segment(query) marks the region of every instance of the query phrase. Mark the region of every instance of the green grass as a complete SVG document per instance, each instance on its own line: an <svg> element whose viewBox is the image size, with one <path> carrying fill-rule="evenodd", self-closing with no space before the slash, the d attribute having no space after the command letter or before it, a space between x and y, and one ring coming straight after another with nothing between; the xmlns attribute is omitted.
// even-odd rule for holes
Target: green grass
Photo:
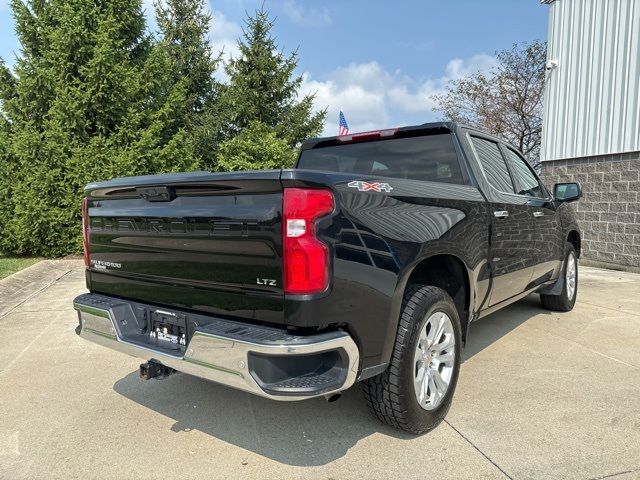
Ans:
<svg viewBox="0 0 640 480"><path fill-rule="evenodd" d="M4 278L14 273L38 262L41 258L25 257L18 257L6 255L0 253L0 279Z"/></svg>

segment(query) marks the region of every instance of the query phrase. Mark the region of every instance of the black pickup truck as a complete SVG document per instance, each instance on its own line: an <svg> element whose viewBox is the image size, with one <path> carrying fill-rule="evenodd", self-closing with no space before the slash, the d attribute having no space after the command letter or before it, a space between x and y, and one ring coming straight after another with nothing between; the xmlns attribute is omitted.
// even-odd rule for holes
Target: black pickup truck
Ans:
<svg viewBox="0 0 640 480"><path fill-rule="evenodd" d="M230 173L201 172L124 178L87 185L82 211L87 285L90 292L74 299L80 337L146 360L140 374L151 379L176 370L276 400L297 400L320 396L333 399L356 382L361 382L367 404L379 419L396 428L420 434L434 428L449 410L459 372L461 354L471 323L531 293L540 293L542 307L566 312L574 307L577 290L580 231L568 203L581 198L580 184L557 184L551 194L518 151L492 135L451 123L430 124L310 140L302 145L295 169Z"/></svg>

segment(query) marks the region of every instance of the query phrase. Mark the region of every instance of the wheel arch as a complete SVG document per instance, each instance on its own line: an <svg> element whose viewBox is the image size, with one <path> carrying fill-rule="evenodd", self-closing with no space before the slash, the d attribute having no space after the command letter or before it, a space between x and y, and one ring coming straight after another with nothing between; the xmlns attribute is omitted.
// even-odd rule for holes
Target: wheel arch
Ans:
<svg viewBox="0 0 640 480"><path fill-rule="evenodd" d="M439 287L446 291L453 299L460 317L464 344L470 320L470 306L475 293L471 273L465 262L456 254L440 252L420 259L407 269L397 284L382 353L382 358L386 364L390 359L397 332L404 294L409 285L417 283ZM450 277L442 275L442 271L446 272L451 271L455 272L452 282Z"/></svg>
<svg viewBox="0 0 640 480"><path fill-rule="evenodd" d="M579 258L581 253L581 239L580 234L577 230L573 229L571 230L570 230L567 236L567 242L571 243L573 245L576 252L577 257Z"/></svg>
<svg viewBox="0 0 640 480"><path fill-rule="evenodd" d="M466 265L458 256L450 254L436 254L423 259L414 266L407 279L404 290L411 284L421 284L435 286L440 288L447 292L453 300L461 320L463 320L470 308L471 291L470 284L471 286L469 271Z"/></svg>

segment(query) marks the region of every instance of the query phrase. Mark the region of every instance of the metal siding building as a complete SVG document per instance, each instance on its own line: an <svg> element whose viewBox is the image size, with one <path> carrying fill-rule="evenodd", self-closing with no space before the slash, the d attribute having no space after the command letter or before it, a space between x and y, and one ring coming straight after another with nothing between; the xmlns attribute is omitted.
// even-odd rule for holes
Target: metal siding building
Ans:
<svg viewBox="0 0 640 480"><path fill-rule="evenodd" d="M638 195L640 168L640 0L542 0L549 8L547 71L541 155L543 178L549 185L560 181L578 181L583 184L584 198L577 205L577 214L583 228L583 257L592 263L640 271L640 199Z"/></svg>
<svg viewBox="0 0 640 480"><path fill-rule="evenodd" d="M556 0L549 2L548 58L548 68L544 118L542 159L547 160L636 151L640 149L640 0Z"/></svg>

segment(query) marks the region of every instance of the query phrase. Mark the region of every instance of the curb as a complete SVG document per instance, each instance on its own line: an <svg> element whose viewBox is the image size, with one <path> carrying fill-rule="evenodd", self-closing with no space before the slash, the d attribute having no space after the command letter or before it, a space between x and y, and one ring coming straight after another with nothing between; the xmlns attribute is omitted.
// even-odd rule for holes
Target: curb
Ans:
<svg viewBox="0 0 640 480"><path fill-rule="evenodd" d="M54 260L44 260L37 263L0 280L0 319L6 316L21 305L58 281L72 271L72 267L68 261Z"/></svg>

